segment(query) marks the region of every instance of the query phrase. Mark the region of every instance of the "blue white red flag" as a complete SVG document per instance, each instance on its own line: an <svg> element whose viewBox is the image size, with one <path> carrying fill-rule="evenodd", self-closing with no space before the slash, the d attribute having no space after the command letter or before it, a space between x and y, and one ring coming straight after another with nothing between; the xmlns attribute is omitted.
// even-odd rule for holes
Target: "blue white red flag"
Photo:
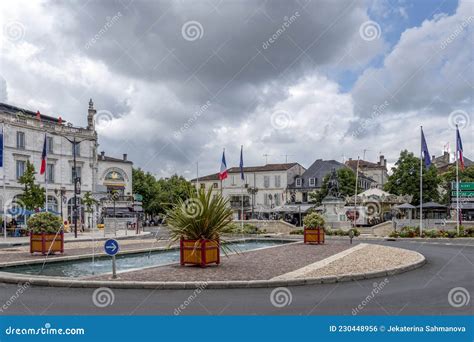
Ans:
<svg viewBox="0 0 474 342"><path fill-rule="evenodd" d="M47 142L46 133L45 136L44 143L43 145L42 158L40 170L40 175L42 175L44 174L46 170L46 165L47 151L46 144L47 146Z"/></svg>
<svg viewBox="0 0 474 342"><path fill-rule="evenodd" d="M456 132L457 130L456 137L456 151L458 159L459 162L462 170L464 170L464 169L463 148L460 133L458 128L456 125Z"/></svg>
<svg viewBox="0 0 474 342"><path fill-rule="evenodd" d="M221 165L219 175L219 179L222 180L226 179L228 175L226 162L225 157L225 151L223 151Z"/></svg>

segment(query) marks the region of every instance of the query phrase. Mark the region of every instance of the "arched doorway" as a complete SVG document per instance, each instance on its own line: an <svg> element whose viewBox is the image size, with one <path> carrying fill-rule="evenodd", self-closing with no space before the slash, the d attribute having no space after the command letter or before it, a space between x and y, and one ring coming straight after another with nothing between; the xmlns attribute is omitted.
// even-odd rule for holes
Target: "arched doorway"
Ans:
<svg viewBox="0 0 474 342"><path fill-rule="evenodd" d="M109 193L115 192L122 196L124 195L125 185L125 179L123 174L121 170L119 169L113 169L109 171L105 174L104 181L104 186L106 186L108 194Z"/></svg>
<svg viewBox="0 0 474 342"><path fill-rule="evenodd" d="M77 197L77 216L78 224L84 222L84 210L82 202L82 199L79 197ZM74 201L74 197L73 197L68 200L67 205L67 218L68 222L73 223L73 215Z"/></svg>

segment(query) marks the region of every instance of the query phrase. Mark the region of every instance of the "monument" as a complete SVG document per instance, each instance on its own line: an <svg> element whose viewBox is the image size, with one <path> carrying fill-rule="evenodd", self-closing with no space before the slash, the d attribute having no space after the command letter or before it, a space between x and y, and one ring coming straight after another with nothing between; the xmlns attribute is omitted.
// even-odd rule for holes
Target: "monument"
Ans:
<svg viewBox="0 0 474 342"><path fill-rule="evenodd" d="M331 172L330 177L328 183L328 192L327 196L323 199L321 203L323 207L323 211L322 213L325 219L327 224L332 228L350 228L350 223L347 218L344 207L345 201L341 197L338 178L336 170L333 168Z"/></svg>

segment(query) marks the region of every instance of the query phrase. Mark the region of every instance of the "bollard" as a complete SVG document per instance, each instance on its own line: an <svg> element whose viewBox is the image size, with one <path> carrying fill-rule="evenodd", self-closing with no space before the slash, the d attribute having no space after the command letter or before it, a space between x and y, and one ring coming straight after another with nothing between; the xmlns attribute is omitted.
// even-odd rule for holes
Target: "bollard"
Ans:
<svg viewBox="0 0 474 342"><path fill-rule="evenodd" d="M350 229L349 232L350 244L352 244L353 236L354 238L354 233L353 229Z"/></svg>

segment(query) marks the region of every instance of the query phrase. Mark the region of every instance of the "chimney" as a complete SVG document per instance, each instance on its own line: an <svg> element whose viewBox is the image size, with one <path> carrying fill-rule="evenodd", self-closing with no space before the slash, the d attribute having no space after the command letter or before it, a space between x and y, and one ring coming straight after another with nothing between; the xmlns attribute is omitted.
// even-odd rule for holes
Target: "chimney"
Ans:
<svg viewBox="0 0 474 342"><path fill-rule="evenodd" d="M125 152L123 155L123 161L127 161L127 155Z"/></svg>
<svg viewBox="0 0 474 342"><path fill-rule="evenodd" d="M352 158L350 156L349 161L352 161Z"/></svg>
<svg viewBox="0 0 474 342"><path fill-rule="evenodd" d="M384 155L380 155L379 158L379 162L377 163L381 166L384 166Z"/></svg>
<svg viewBox="0 0 474 342"><path fill-rule="evenodd" d="M435 155L432 155L432 161L433 163L435 159Z"/></svg>
<svg viewBox="0 0 474 342"><path fill-rule="evenodd" d="M105 160L105 151L101 151L100 155L101 153L101 160Z"/></svg>

